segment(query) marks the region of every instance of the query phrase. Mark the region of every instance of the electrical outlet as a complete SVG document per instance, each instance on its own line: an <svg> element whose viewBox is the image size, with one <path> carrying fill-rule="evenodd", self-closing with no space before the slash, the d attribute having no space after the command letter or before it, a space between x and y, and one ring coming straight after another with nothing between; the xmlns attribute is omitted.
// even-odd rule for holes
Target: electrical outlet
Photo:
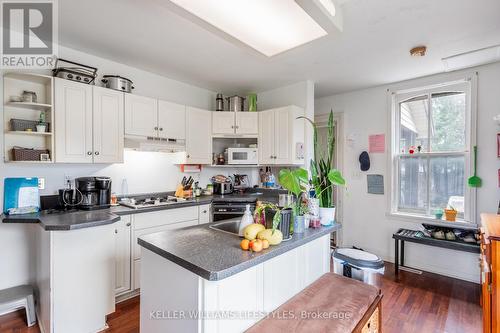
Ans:
<svg viewBox="0 0 500 333"><path fill-rule="evenodd" d="M45 188L45 178L38 178L38 187L40 190L44 190Z"/></svg>
<svg viewBox="0 0 500 333"><path fill-rule="evenodd" d="M66 188L69 183L71 185L73 180L73 176L66 174L64 174L64 182L63 184L65 188Z"/></svg>

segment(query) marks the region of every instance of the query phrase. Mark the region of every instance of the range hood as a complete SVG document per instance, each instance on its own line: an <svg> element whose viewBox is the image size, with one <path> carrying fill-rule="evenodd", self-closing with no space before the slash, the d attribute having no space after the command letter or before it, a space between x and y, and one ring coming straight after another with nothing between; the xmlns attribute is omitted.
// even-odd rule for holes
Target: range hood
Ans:
<svg viewBox="0 0 500 333"><path fill-rule="evenodd" d="M131 149L139 151L159 152L170 153L175 153L182 152L186 151L185 140L153 137L130 136L125 136L125 140L124 145L126 149Z"/></svg>

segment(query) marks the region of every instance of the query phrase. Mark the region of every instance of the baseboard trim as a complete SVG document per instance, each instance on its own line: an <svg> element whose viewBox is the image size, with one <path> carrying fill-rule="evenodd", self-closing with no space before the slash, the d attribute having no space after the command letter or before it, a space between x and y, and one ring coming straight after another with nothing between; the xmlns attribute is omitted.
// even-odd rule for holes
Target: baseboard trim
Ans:
<svg viewBox="0 0 500 333"><path fill-rule="evenodd" d="M122 302L140 295L140 289L138 289L133 291L118 295L115 299L115 304L121 303Z"/></svg>

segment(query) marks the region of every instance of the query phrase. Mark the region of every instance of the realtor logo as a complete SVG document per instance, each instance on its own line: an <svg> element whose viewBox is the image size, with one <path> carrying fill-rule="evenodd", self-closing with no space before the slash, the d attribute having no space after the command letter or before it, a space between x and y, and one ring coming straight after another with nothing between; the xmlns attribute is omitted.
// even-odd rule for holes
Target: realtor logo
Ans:
<svg viewBox="0 0 500 333"><path fill-rule="evenodd" d="M33 1L29 2L23 1L4 1L2 3L2 12L1 16L2 20L2 68L17 68L21 69L30 68L52 68L54 63L56 27L55 22L57 15L54 1Z"/></svg>

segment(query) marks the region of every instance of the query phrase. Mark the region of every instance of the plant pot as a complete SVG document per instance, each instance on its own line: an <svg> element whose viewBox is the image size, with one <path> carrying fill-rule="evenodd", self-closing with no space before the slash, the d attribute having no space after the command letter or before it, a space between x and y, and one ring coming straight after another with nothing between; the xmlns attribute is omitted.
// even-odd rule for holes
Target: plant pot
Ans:
<svg viewBox="0 0 500 333"><path fill-rule="evenodd" d="M281 210L280 218L280 222L276 228L281 231L283 235L283 240L287 240L291 238L292 231L293 225L291 224L292 218L292 209L289 208ZM266 224L266 228L271 230L273 223L273 218L277 210L269 209L265 209Z"/></svg>
<svg viewBox="0 0 500 333"><path fill-rule="evenodd" d="M456 217L458 212L456 210L446 209L445 210L445 217L446 221L454 222L456 221Z"/></svg>
<svg viewBox="0 0 500 333"><path fill-rule="evenodd" d="M42 132L42 133L46 132L46 125L36 125L36 128L37 132Z"/></svg>
<svg viewBox="0 0 500 333"><path fill-rule="evenodd" d="M328 226L333 224L335 220L335 212L336 208L334 207L325 208L320 206L319 211L321 222L321 224L325 226Z"/></svg>
<svg viewBox="0 0 500 333"><path fill-rule="evenodd" d="M305 217L303 216L295 216L294 227L294 233L299 233L297 234L304 233L305 231L305 221L304 223Z"/></svg>

